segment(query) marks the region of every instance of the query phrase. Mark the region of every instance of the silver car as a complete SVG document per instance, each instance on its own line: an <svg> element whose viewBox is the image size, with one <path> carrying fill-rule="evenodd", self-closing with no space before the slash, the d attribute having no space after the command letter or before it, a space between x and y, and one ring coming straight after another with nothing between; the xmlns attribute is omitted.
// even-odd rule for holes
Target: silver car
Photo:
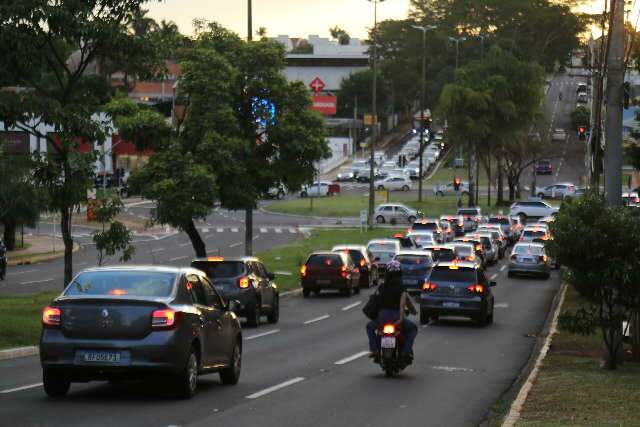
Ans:
<svg viewBox="0 0 640 427"><path fill-rule="evenodd" d="M551 268L551 263L543 245L539 243L519 243L514 246L509 262L508 276L513 277L521 274L541 276L545 279L549 279Z"/></svg>
<svg viewBox="0 0 640 427"><path fill-rule="evenodd" d="M421 215L418 211L405 205L395 203L397 204L382 204L377 207L374 212L374 217L377 223L379 224L390 223L388 224L406 223L413 224Z"/></svg>

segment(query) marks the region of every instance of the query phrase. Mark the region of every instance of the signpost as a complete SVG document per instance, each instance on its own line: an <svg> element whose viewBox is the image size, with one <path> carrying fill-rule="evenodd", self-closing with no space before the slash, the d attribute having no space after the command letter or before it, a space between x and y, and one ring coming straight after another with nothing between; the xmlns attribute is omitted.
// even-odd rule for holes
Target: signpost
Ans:
<svg viewBox="0 0 640 427"><path fill-rule="evenodd" d="M366 227L367 221L367 210L360 210L360 231L363 232L365 225Z"/></svg>

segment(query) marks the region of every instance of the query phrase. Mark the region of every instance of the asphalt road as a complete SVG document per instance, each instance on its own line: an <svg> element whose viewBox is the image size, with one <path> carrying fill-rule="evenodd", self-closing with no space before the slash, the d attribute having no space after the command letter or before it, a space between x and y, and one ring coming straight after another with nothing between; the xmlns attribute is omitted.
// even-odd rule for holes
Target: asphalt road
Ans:
<svg viewBox="0 0 640 427"><path fill-rule="evenodd" d="M116 385L99 382L73 385L67 398L56 400L47 399L41 386L41 370L36 356L0 362L0 425L72 426L77 425L108 426L167 426L171 425L224 426L286 425L291 426L377 426L404 425L463 426L476 425L482 421L490 407L513 382L528 359L560 283L557 272L549 280L523 279L508 279L503 264L490 268L490 275L497 275L495 324L482 329L462 319L444 320L421 327L415 346L416 361L398 377L389 379L363 354L367 349L365 330L366 319L360 311L369 291L350 298L328 295L306 300L298 296L289 296L282 299L281 322L276 325L263 325L256 329L244 329L244 355L242 378L237 386L222 386L217 375L201 376L197 396L190 401L175 400L169 391L169 383L160 378L158 384L135 383Z"/></svg>

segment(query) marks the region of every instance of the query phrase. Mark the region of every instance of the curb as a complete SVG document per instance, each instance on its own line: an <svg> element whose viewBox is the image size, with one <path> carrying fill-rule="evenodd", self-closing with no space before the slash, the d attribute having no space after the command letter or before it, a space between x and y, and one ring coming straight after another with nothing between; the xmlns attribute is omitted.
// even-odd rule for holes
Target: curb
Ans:
<svg viewBox="0 0 640 427"><path fill-rule="evenodd" d="M14 266L29 265L37 263L46 262L58 259L64 257L64 250L59 251L61 252L55 254L44 256L39 256L38 254L34 254L27 258L14 261L9 260L7 266ZM74 247L72 252L75 253L79 251L81 247L78 243L74 243Z"/></svg>
<svg viewBox="0 0 640 427"><path fill-rule="evenodd" d="M546 337L532 367L531 366L531 360L523 372L531 368L529 374L523 382L515 399L509 407L509 411L502 424L502 427L513 427L519 419L524 405L531 390L538 376L542 364L548 352L553 337L557 332L557 327L558 319L565 297L568 286L566 282L563 282L556 297L556 306L554 310Z"/></svg>
<svg viewBox="0 0 640 427"><path fill-rule="evenodd" d="M24 347L20 347L3 350L0 350L0 360L6 360L24 357L34 356L39 354L39 348L36 346L26 346Z"/></svg>

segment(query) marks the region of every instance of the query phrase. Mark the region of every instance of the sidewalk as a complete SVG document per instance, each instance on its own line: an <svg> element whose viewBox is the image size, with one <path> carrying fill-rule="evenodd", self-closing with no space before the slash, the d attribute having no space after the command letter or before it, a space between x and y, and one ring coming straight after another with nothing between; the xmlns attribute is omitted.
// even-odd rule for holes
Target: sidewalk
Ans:
<svg viewBox="0 0 640 427"><path fill-rule="evenodd" d="M8 251L8 265L13 266L27 264L52 260L64 256L64 244L61 239L43 235L24 235L24 241L26 248L12 251ZM79 249L79 245L74 244L74 253Z"/></svg>

